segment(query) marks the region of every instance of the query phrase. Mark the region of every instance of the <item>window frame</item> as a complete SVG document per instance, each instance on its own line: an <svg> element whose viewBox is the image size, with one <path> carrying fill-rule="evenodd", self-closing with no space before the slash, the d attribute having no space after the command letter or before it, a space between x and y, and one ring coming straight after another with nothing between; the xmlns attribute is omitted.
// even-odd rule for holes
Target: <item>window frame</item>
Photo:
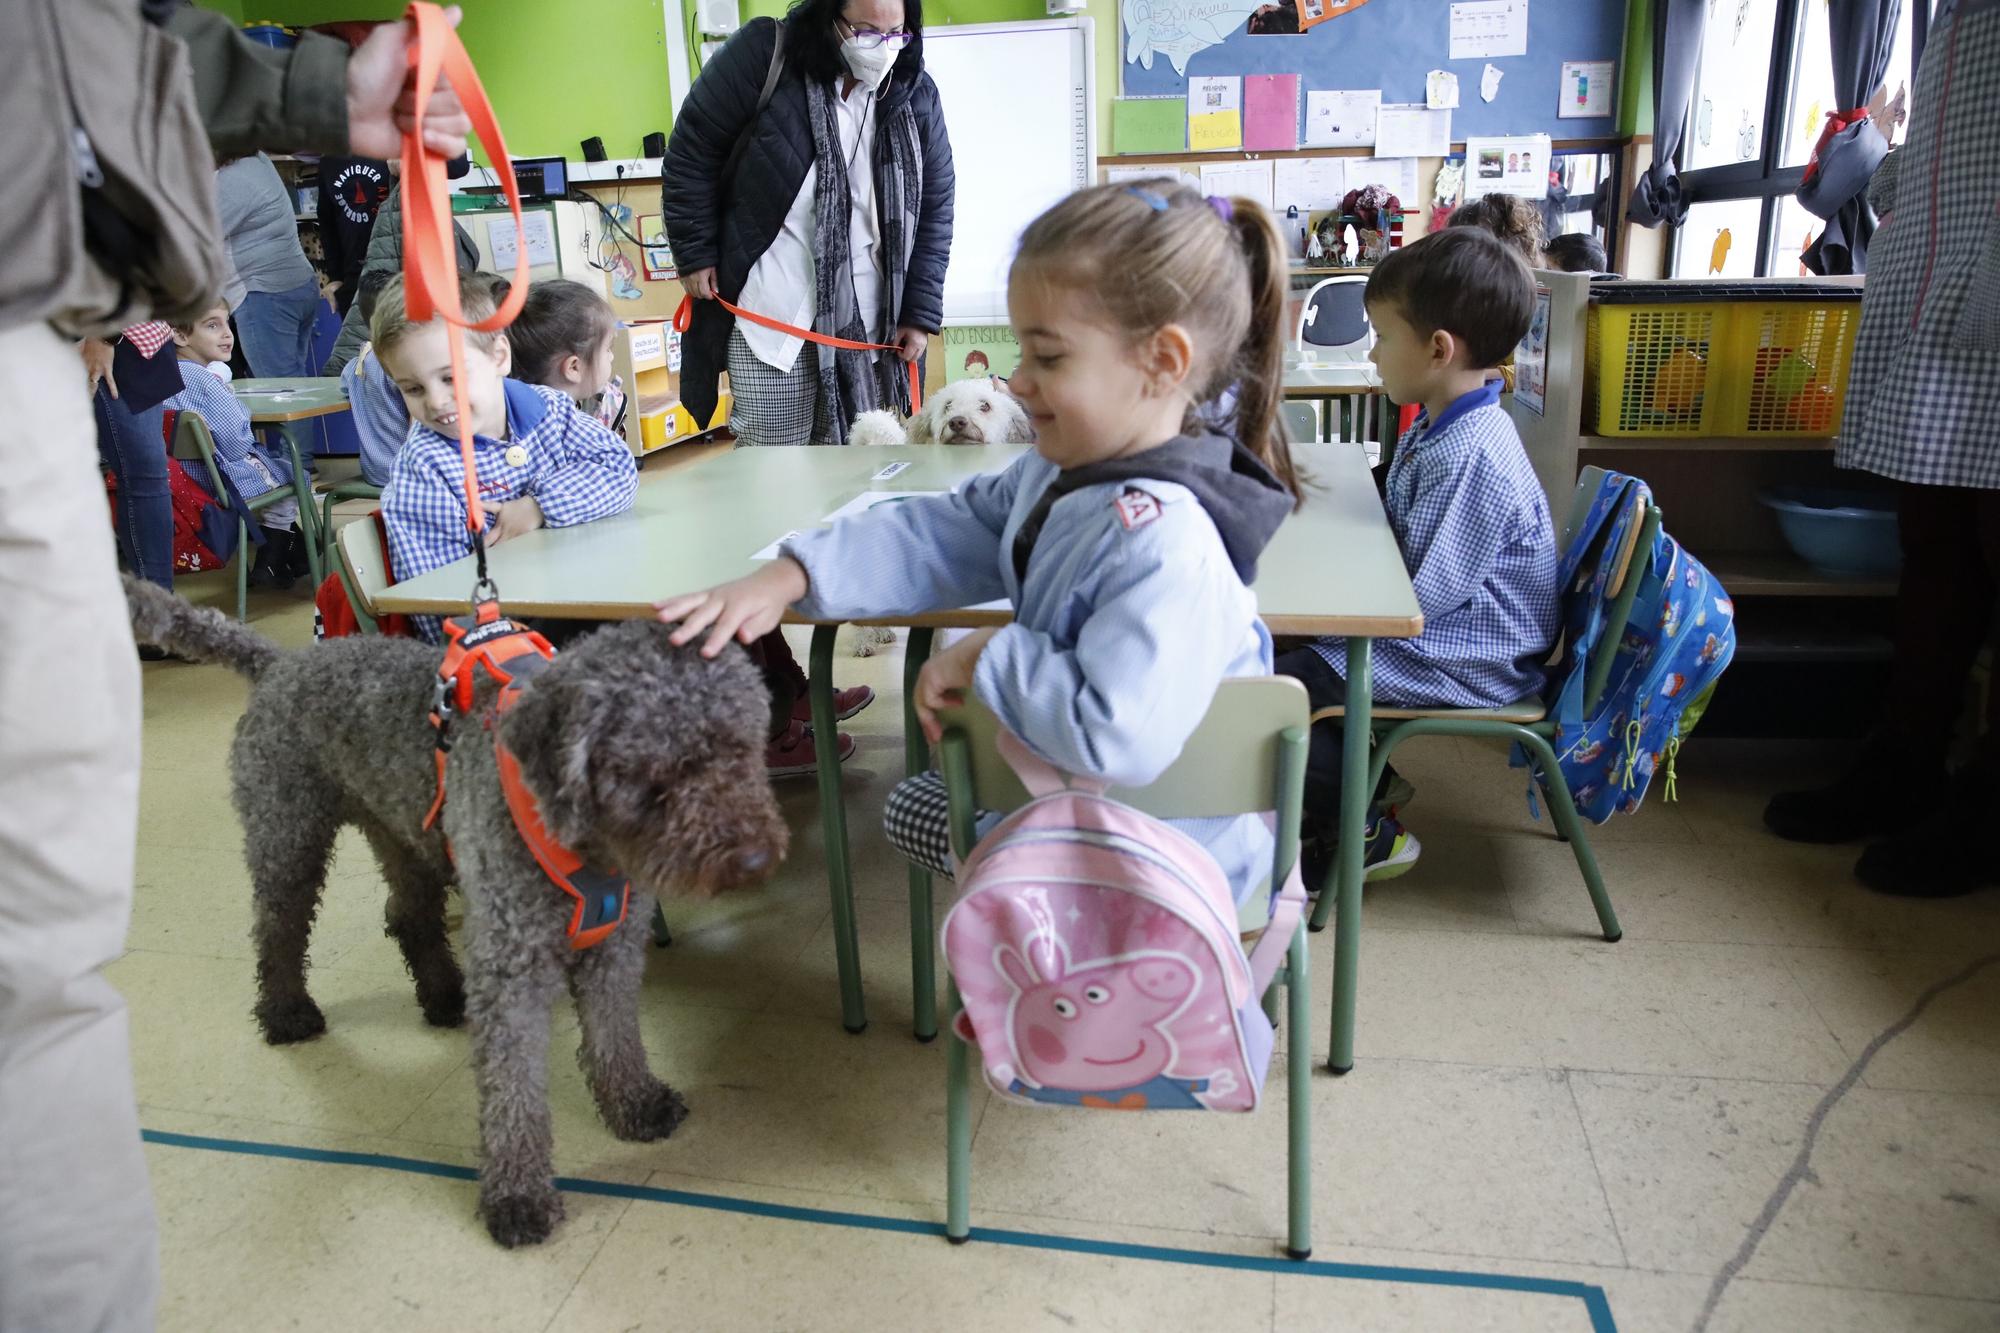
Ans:
<svg viewBox="0 0 2000 1333"><path fill-rule="evenodd" d="M1780 0L1775 21L1758 160L1691 170L1684 169L1690 136L1684 131L1674 160L1689 204L1754 199L1763 200L1757 236L1755 272L1760 277L1768 277L1777 246L1777 199L1797 192L1806 168L1781 166L1790 130L1787 104L1802 54L1805 6L1825 0ZM1911 17L1911 68L1905 74L1913 91L1916 67L1920 61L1935 0L1902 0ZM1666 250L1666 273L1678 267L1685 229L1677 227ZM1690 127L1697 112L1699 84L1691 93L1687 115ZM1893 84L1896 75L1892 67L1887 80Z"/></svg>

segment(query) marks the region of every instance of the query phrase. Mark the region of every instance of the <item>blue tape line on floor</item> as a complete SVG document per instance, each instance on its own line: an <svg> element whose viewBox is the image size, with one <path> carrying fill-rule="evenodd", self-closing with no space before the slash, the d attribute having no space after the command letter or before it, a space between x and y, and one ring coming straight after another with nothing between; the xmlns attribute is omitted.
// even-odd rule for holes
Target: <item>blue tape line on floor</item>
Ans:
<svg viewBox="0 0 2000 1333"><path fill-rule="evenodd" d="M1584 1304L1594 1333L1617 1333L1605 1290L1594 1284L1513 1275L1236 1255L974 1226L971 1238L984 1243L1221 1269L1497 1291L1575 1298ZM557 1176L555 1185L565 1192L692 1207L772 1219L926 1236L943 1236L942 1223L780 1204L650 1186ZM144 1141L163 1146L327 1164L368 1167L470 1182L478 1180L476 1168L396 1156L143 1130Z"/></svg>

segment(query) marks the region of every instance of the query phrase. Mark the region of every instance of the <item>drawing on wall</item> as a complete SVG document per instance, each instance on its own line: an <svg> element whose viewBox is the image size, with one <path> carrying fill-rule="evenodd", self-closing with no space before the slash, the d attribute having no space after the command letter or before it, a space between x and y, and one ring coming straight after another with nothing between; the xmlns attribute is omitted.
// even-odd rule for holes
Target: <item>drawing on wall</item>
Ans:
<svg viewBox="0 0 2000 1333"><path fill-rule="evenodd" d="M1121 0L1121 16L1126 37L1125 60L1151 70L1155 55L1166 56L1178 74L1186 75L1188 61L1194 53L1222 42L1239 28L1276 35L1297 32L1360 7L1369 0Z"/></svg>
<svg viewBox="0 0 2000 1333"><path fill-rule="evenodd" d="M1749 108L1743 108L1740 115L1737 137L1737 150L1740 159L1746 161L1753 159L1757 156L1757 125L1753 122Z"/></svg>
<svg viewBox="0 0 2000 1333"><path fill-rule="evenodd" d="M1698 143L1705 147L1712 143L1713 105L1711 99L1705 96L1701 100L1696 119L1696 138Z"/></svg>
<svg viewBox="0 0 2000 1333"><path fill-rule="evenodd" d="M608 266L612 277L612 294L615 299L633 301L640 300L644 294L637 284L638 271L631 258L621 251L613 255Z"/></svg>
<svg viewBox="0 0 2000 1333"><path fill-rule="evenodd" d="M1724 270L1728 254L1733 242L1732 231L1725 227L1718 230L1713 242L1708 272L1712 275L1721 274Z"/></svg>

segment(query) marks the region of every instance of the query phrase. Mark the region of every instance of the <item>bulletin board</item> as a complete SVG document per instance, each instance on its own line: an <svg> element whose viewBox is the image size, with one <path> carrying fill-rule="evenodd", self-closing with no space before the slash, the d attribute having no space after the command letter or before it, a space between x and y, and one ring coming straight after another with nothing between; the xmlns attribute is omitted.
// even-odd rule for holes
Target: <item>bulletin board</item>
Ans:
<svg viewBox="0 0 2000 1333"><path fill-rule="evenodd" d="M1427 71L1439 68L1457 74L1460 102L1452 114L1451 137L1546 134L1562 140L1610 135L1615 121L1616 96L1606 99L1607 115L1593 118L1558 118L1562 62L1620 60L1626 10L1624 0L1528 0L1527 54L1491 58L1503 76L1496 98L1488 104L1479 95L1485 59L1450 60L1450 0L1372 0L1311 25L1297 35L1250 35L1240 20L1226 40L1190 55L1184 76L1164 54L1154 54L1150 70L1128 60L1127 30L1100 34L1100 40L1117 41L1123 96L1185 96L1190 77L1298 73L1302 91L1321 89L1380 89L1384 103L1423 103Z"/></svg>

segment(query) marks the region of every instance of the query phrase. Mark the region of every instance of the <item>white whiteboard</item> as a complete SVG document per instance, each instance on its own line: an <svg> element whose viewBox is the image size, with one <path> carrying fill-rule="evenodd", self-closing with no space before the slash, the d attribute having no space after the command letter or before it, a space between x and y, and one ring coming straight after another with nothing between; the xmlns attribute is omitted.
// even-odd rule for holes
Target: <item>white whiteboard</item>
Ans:
<svg viewBox="0 0 2000 1333"><path fill-rule="evenodd" d="M956 169L955 221L943 299L944 323L952 325L1006 324L1006 275L1020 234L1033 219L1066 195L1095 181L1096 146L1093 19L1072 19L974 25L925 26L924 66L938 86Z"/></svg>

